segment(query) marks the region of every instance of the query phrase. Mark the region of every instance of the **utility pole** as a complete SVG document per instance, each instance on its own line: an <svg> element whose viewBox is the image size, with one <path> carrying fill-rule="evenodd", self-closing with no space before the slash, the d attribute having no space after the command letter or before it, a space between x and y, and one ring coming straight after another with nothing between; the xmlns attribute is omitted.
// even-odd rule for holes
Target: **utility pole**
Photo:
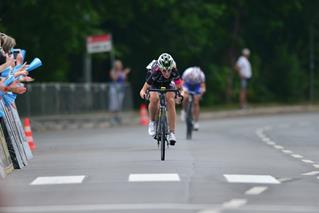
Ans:
<svg viewBox="0 0 319 213"><path fill-rule="evenodd" d="M309 29L309 101L312 103L314 100L314 71L315 67L314 60L314 32L313 23L311 23Z"/></svg>

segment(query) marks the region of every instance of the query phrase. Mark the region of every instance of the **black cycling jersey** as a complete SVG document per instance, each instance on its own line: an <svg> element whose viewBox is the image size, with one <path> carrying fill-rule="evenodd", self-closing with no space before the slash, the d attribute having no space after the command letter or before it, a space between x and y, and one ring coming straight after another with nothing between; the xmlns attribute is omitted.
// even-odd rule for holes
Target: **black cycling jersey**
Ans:
<svg viewBox="0 0 319 213"><path fill-rule="evenodd" d="M169 78L165 78L162 74L159 67L157 62L154 62L152 66L147 72L146 79L146 83L151 86L157 88L163 87L170 88L171 86L171 82L180 80L180 75L175 67L173 70L172 70Z"/></svg>

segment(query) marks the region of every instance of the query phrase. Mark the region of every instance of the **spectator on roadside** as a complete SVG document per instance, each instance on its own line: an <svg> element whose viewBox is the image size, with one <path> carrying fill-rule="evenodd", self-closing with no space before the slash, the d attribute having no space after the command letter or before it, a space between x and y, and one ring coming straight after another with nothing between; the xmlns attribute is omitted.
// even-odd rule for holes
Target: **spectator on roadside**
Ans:
<svg viewBox="0 0 319 213"><path fill-rule="evenodd" d="M16 44L15 39L3 33L0 33L0 73L6 69L7 67L11 67L11 68L16 66L16 60L14 57L12 49L14 48ZM18 94L22 94L26 92L26 89L23 84L21 84L19 80L17 80L12 83L8 86L4 85L5 78L0 78L0 90L3 92L10 92L8 91ZM16 77L20 76L24 76L24 79L28 74L28 72L24 69L27 67L25 63L14 75Z"/></svg>
<svg viewBox="0 0 319 213"><path fill-rule="evenodd" d="M247 108L247 90L249 79L251 78L252 74L251 65L248 59L249 59L250 54L250 50L246 48L245 47L242 51L242 54L238 59L235 66L235 70L238 72L240 79L240 108L243 109Z"/></svg>
<svg viewBox="0 0 319 213"><path fill-rule="evenodd" d="M109 89L109 109L112 113L112 123L118 124L121 123L121 119L118 113L122 110L123 106L123 102L125 94L125 85L127 78L127 77L130 72L130 68L124 68L122 63L120 60L116 60L113 65L113 67L110 71L110 75L111 81Z"/></svg>

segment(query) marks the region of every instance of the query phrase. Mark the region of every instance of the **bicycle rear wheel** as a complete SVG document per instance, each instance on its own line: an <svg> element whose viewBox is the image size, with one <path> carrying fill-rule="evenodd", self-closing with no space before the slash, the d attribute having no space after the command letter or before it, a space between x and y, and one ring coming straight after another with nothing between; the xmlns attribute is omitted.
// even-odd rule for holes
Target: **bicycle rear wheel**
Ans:
<svg viewBox="0 0 319 213"><path fill-rule="evenodd" d="M188 105L186 115L186 139L192 139L193 123L192 108L192 102L189 102Z"/></svg>

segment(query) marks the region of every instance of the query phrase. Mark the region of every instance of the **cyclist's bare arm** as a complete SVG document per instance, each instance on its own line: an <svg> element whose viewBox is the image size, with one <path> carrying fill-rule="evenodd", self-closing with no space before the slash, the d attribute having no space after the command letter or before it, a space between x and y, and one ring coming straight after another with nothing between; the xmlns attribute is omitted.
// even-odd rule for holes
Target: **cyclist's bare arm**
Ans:
<svg viewBox="0 0 319 213"><path fill-rule="evenodd" d="M140 91L140 96L143 100L144 99L148 88L150 88L150 85L145 82L141 90Z"/></svg>
<svg viewBox="0 0 319 213"><path fill-rule="evenodd" d="M201 84L201 90L200 88L201 94L204 94L206 91L206 83L204 82L202 83Z"/></svg>

